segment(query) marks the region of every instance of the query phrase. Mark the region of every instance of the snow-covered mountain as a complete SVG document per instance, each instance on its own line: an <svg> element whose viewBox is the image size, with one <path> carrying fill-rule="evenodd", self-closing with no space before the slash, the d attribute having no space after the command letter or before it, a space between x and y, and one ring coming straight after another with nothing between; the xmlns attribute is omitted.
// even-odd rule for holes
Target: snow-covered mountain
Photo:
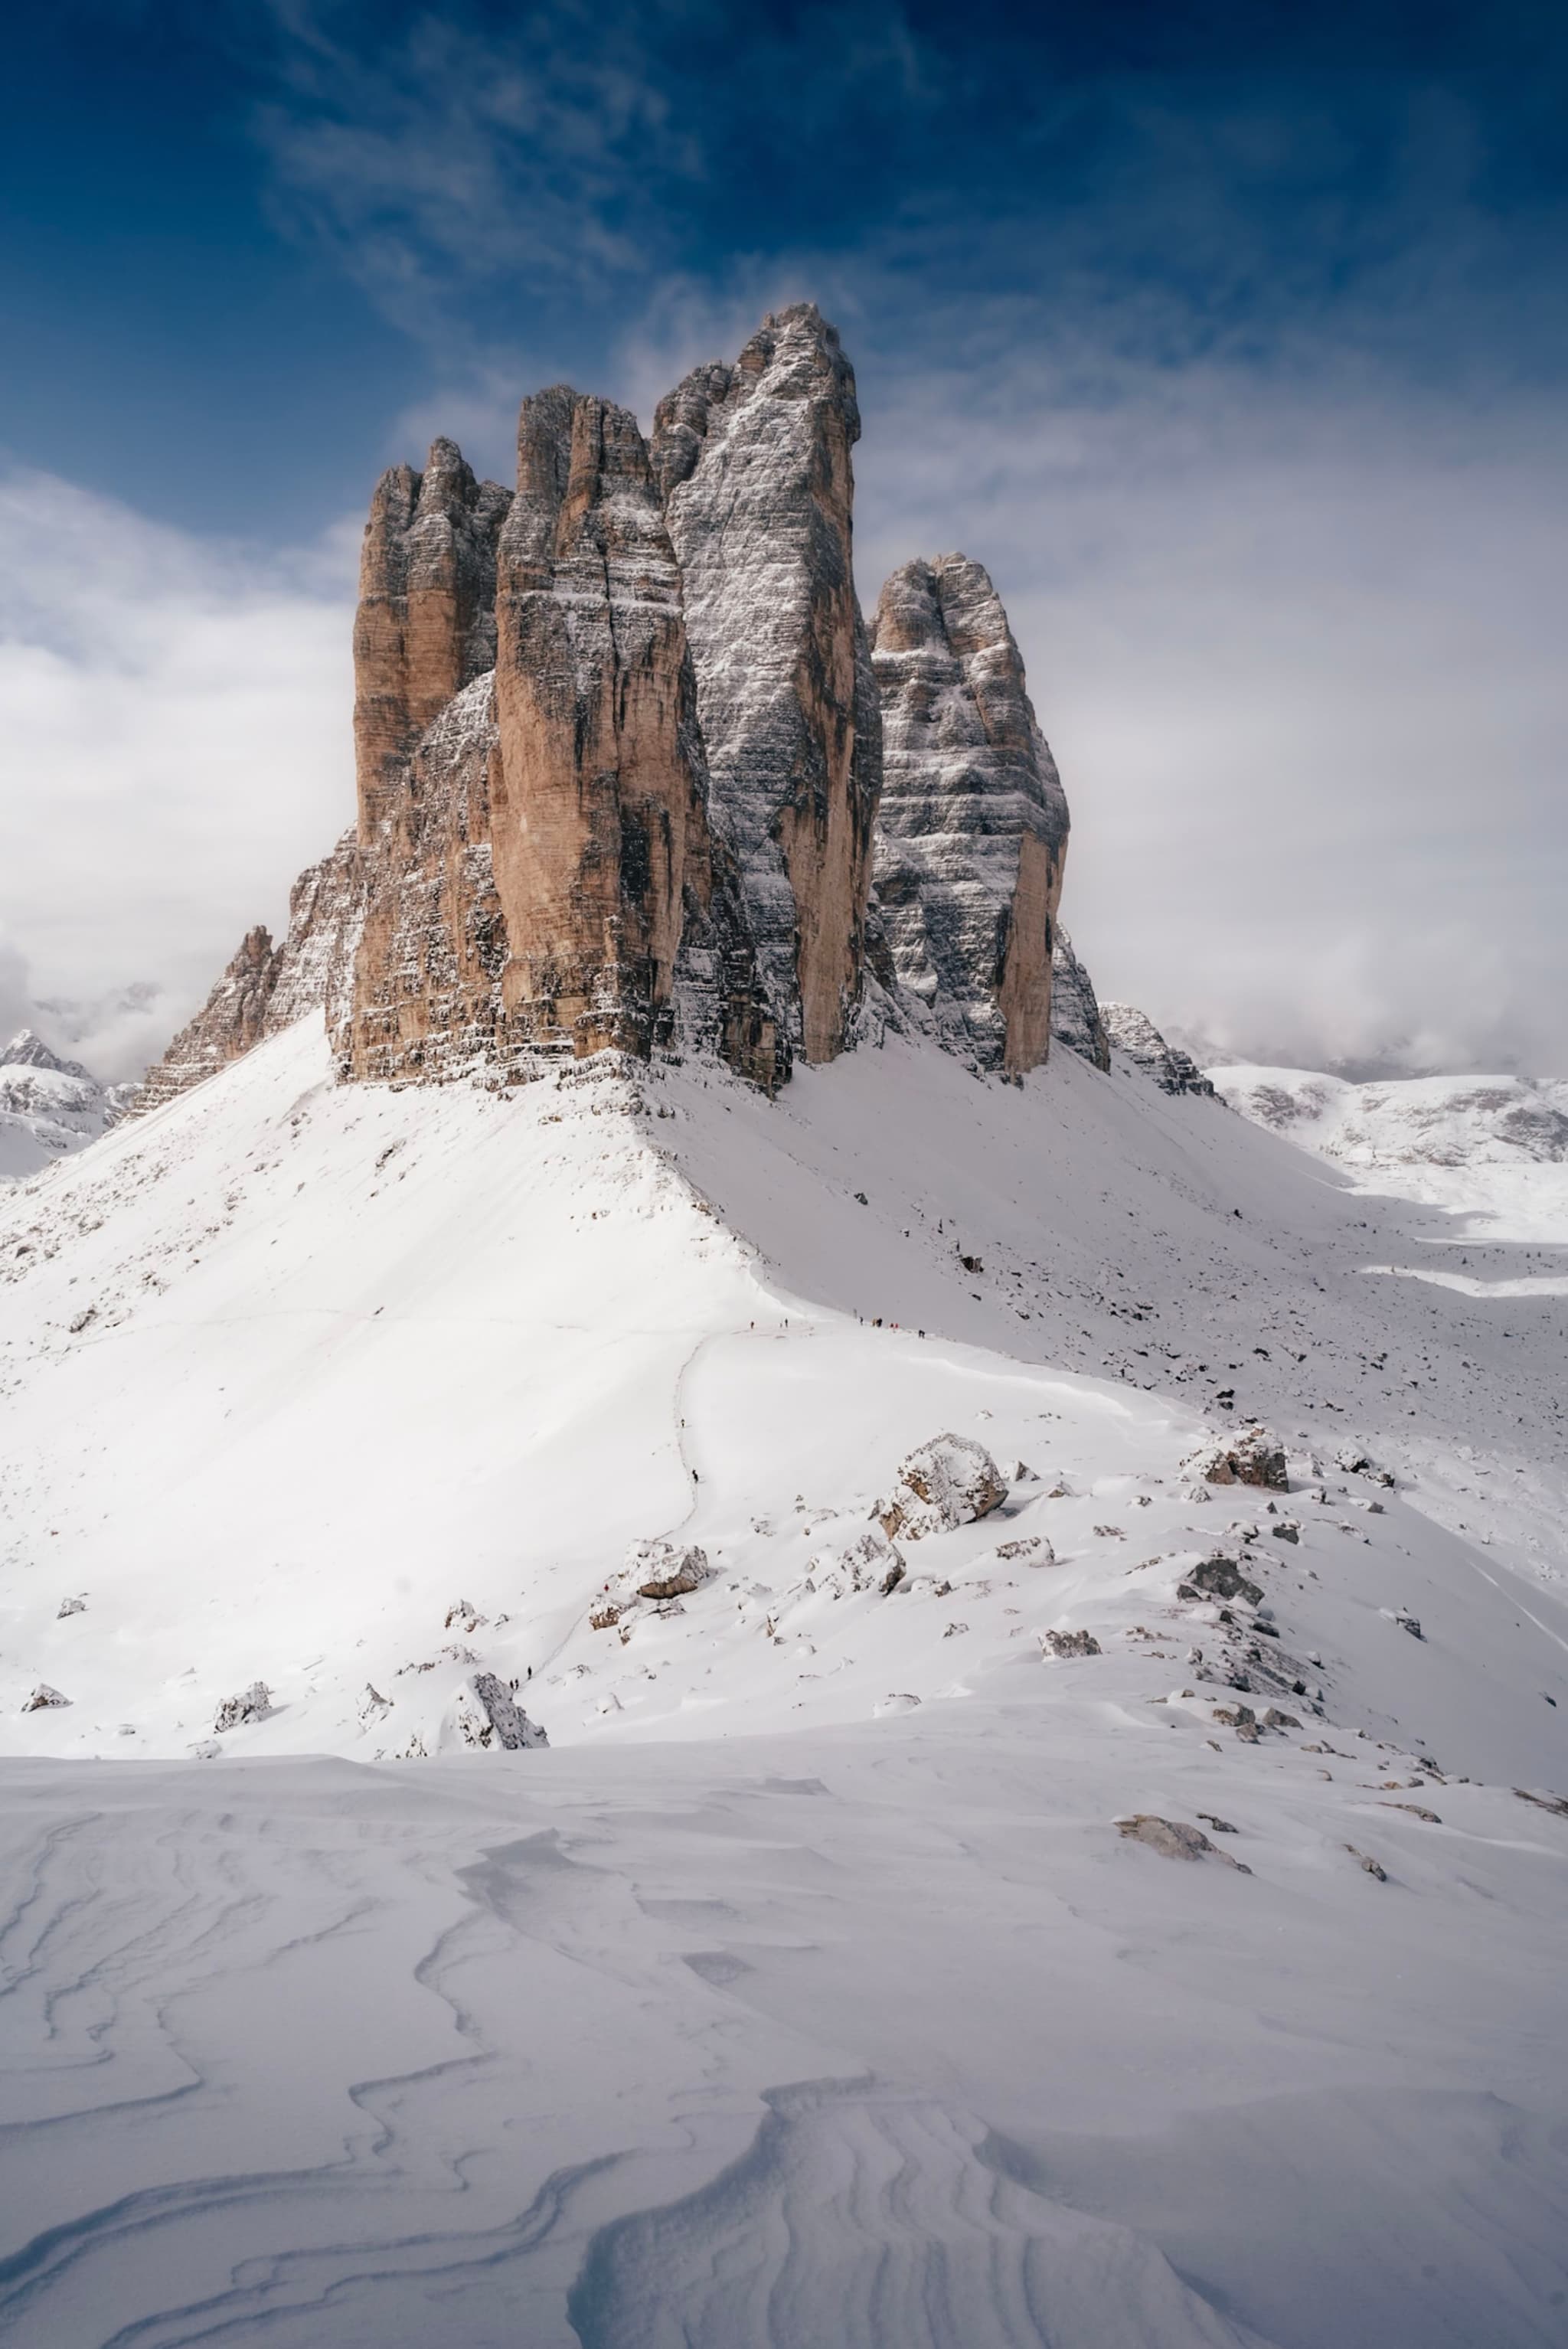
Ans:
<svg viewBox="0 0 1568 2349"><path fill-rule="evenodd" d="M103 1087L80 1063L58 1056L31 1030L24 1029L0 1050L0 1185L22 1179L102 1135L113 1122L124 1095L133 1089Z"/></svg>
<svg viewBox="0 0 1568 2349"><path fill-rule="evenodd" d="M797 304L637 419L557 386L522 402L517 490L479 481L447 439L377 487L356 621L356 822L294 887L286 937L254 927L119 1125L91 1080L32 1046L3 1072L37 1154L0 1200L0 2306L7 2349L1542 2349L1568 2310L1568 2048L1562 2028L1568 1787L1568 1237L1555 1095L1437 1106L1422 1133L1469 1138L1388 1167L1416 1113L1285 1100L1288 1134L1230 1113L1191 1060L1129 1006L1102 1005L1059 926L1068 806L993 583L964 555L906 564L864 622L851 561L855 379L833 328Z"/></svg>
<svg viewBox="0 0 1568 2349"><path fill-rule="evenodd" d="M1533 1080L1513 1075L1458 1075L1357 1082L1315 1071L1236 1063L1207 1071L1220 1095L1246 1117L1351 1171L1360 1187L1385 1189L1467 1216L1477 1234L1553 1244L1568 1233L1568 1081Z"/></svg>
<svg viewBox="0 0 1568 2349"><path fill-rule="evenodd" d="M0 1219L5 1627L0 1666L5 1829L30 1888L10 1927L17 1994L0 2007L26 2117L6 2181L16 2343L236 2341L632 2343L1325 2344L1542 2342L1563 2283L1564 2064L1559 2023L1568 1697L1562 1298L1509 1284L1516 1247L1468 1240L1479 1293L1392 1277L1452 1247L1445 1216L1380 1197L1213 1102L1063 1053L1017 1084L979 1080L926 1039L892 1036L766 1096L711 1063L600 1056L522 1089L341 1085L313 1019L13 1194ZM871 1517L917 1447L945 1433L982 1445L1000 1474L1000 1507L891 1543ZM1288 1491L1206 1482L1203 1450L1257 1417L1282 1431ZM485 1691L544 1727L549 1749L502 1753Z"/></svg>

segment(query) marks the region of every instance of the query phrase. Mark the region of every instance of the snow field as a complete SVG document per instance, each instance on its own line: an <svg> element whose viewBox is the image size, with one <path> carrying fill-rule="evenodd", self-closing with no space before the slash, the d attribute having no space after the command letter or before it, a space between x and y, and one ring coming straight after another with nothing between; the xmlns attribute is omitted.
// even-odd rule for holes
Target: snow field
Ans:
<svg viewBox="0 0 1568 2349"><path fill-rule="evenodd" d="M696 1066L580 1070L518 1093L336 1087L306 1026L6 1199L0 1234L0 2313L18 2349L543 2344L1111 2349L1276 2343L1280 2349L1531 2349L1560 2339L1568 2286L1561 1971L1568 1816L1515 1793L1566 1790L1561 1302L1368 1276L1429 1256L1440 1217L1377 1195L1221 1109L1060 1060L1022 1089L977 1082L945 1055L895 1040L799 1079L774 1105ZM944 1431L983 1443L1008 1486L999 1510L867 1563L871 1512L912 1447ZM1290 1493L1198 1485L1185 1464L1205 1434L1257 1414L1287 1439ZM550 1751L461 1751L455 1709L476 1670L513 1679ZM626 1546L658 1536L706 1554L707 1577L669 1601L631 1596ZM1203 1826L1213 1852L1181 1864L1117 1832L1138 1812ZM215 1737L217 1705L262 1679L273 1709ZM1215 1558L1263 1598L1179 1595ZM1047 1655L1046 1632L1088 1633L1099 1652ZM70 1702L23 1712L40 1681Z"/></svg>

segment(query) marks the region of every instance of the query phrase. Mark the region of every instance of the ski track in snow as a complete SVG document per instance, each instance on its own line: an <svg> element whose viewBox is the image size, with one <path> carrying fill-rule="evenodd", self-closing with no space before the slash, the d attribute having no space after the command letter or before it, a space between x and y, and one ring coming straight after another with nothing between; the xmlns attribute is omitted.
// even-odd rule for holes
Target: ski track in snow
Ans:
<svg viewBox="0 0 1568 2349"><path fill-rule="evenodd" d="M1060 1059L1020 1091L897 1041L799 1077L774 1104L696 1067L583 1073L510 1097L328 1086L320 1040L304 1028L0 1203L0 2324L17 2349L224 2344L777 2349L1555 2349L1568 2333L1568 2071L1561 1995L1568 1820L1514 1795L1568 1785L1562 1277L1533 1207L1511 1242L1434 1205L1376 1195L1219 1108ZM945 1427L986 1444L1012 1486L995 1516L907 1547L904 1585L855 1588L840 1557L910 1446ZM1181 1468L1202 1432L1257 1412L1290 1440L1292 1494L1195 1487ZM632 1537L699 1542L714 1572L685 1599L587 1625ZM476 1666L518 1680L551 1751L463 1753L452 1704ZM1219 1550L1264 1588L1264 1630L1175 1596L1194 1562ZM1140 1810L1213 1826L1214 1856L1183 1866L1118 1837L1112 1821ZM1244 1742L1221 1720L1239 1670L1299 1723ZM213 1706L260 1676L275 1710L213 1741ZM1089 1630L1101 1654L1046 1661L1043 1630ZM1336 1464L1347 1443L1395 1475L1393 1489ZM1432 1247L1463 1247L1465 1273L1429 1277ZM69 1702L24 1713L40 1681Z"/></svg>

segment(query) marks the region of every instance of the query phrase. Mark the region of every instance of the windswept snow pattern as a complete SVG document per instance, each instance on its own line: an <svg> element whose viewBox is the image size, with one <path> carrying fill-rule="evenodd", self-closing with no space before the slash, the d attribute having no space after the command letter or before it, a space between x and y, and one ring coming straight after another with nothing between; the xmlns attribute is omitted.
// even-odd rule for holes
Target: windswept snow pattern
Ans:
<svg viewBox="0 0 1568 2349"><path fill-rule="evenodd" d="M979 1082L936 1049L897 1040L801 1075L776 1103L698 1064L586 1063L515 1092L335 1085L319 1027L305 1021L185 1096L15 1190L0 1213L0 2321L21 2349L253 2342L284 2349L683 2345L1448 2349L1555 2344L1568 2306L1568 2055L1560 2024L1568 1789L1562 1295L1564 1252L1463 1234L1236 1117L1064 1054L1019 1087ZM912 1453L947 1435L984 1448L1006 1495L984 1516L916 1511L891 1540L872 1517ZM1205 1485L1193 1463L1255 1419L1285 1443L1289 1491ZM472 1744L478 1686L544 1728L547 1748ZM1118 1833L1137 1814L1202 1830L1187 1862ZM1460 1264L1493 1291L1387 1276Z"/></svg>

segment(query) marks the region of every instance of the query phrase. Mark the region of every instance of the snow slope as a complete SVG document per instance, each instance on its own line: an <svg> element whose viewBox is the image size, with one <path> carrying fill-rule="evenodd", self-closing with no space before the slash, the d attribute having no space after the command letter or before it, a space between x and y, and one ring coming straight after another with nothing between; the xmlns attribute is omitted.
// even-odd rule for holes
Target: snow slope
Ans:
<svg viewBox="0 0 1568 2349"><path fill-rule="evenodd" d="M1562 1297L1502 1291L1505 1243L1465 1241L1482 1293L1387 1276L1448 1247L1442 1215L1383 1197L1219 1107L1061 1056L1021 1087L977 1081L945 1054L897 1040L798 1078L775 1104L700 1066L583 1067L520 1092L335 1087L308 1023L15 1193L0 1215L0 1829L5 1847L0 2039L17 2082L0 2141L0 2303L17 2343L715 2343L1447 2344L1554 2343L1568 2293L1561 1957L1568 1818L1518 1796L1568 1785ZM854 1553L903 1454L941 1429L983 1441L1010 1485L996 1516L904 1547L905 1578L885 1596ZM1205 1431L1258 1413L1289 1437L1291 1494L1206 1487L1183 1465ZM463 1689L479 1669L512 1681L552 1750L509 1756L461 1748ZM700 1543L710 1578L595 1630L635 1538ZM1113 1822L1138 1811L1221 1828L1196 1866L1122 1839ZM1220 1555L1264 1592L1260 1609L1178 1595L1195 1565ZM217 1736L218 1704L260 1678L273 1709ZM1242 1737L1226 1713L1274 1705L1293 1723ZM1057 1659L1041 1635L1079 1630L1099 1651Z"/></svg>

